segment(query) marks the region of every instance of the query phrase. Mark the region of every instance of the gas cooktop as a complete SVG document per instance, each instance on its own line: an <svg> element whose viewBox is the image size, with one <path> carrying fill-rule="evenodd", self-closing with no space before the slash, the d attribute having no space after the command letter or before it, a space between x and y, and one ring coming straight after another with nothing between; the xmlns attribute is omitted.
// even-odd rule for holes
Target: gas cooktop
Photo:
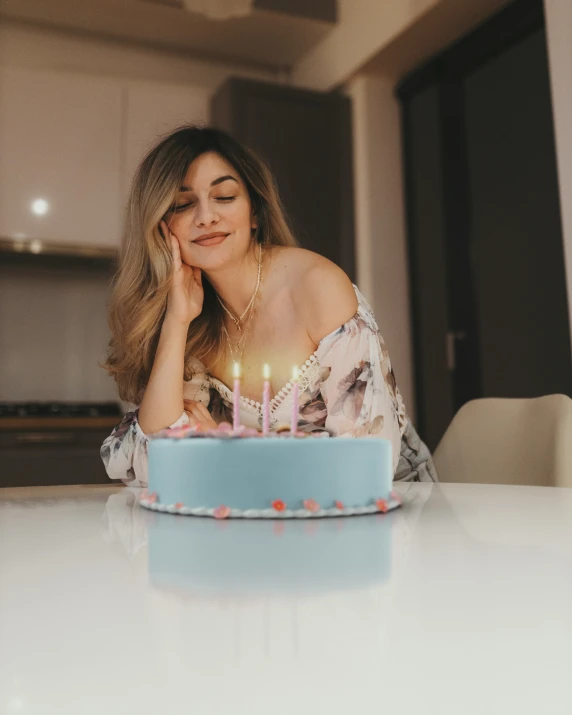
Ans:
<svg viewBox="0 0 572 715"><path fill-rule="evenodd" d="M0 417L86 417L121 416L120 404L112 402L57 402L0 402Z"/></svg>

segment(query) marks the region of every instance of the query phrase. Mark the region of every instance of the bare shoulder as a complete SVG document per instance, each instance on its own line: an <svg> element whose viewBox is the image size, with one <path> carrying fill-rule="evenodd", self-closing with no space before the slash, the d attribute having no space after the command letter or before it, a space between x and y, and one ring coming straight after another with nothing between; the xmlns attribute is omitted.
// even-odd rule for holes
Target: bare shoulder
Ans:
<svg viewBox="0 0 572 715"><path fill-rule="evenodd" d="M276 246L272 248L274 265L276 269L291 277L295 274L299 276L303 272L307 270L318 260L328 260L313 252L299 247L283 246Z"/></svg>
<svg viewBox="0 0 572 715"><path fill-rule="evenodd" d="M304 322L310 339L316 344L325 336L352 318L358 307L358 301L352 284L345 272L330 260L313 252L298 248L288 248L281 252L282 265L293 291L293 300L297 313Z"/></svg>

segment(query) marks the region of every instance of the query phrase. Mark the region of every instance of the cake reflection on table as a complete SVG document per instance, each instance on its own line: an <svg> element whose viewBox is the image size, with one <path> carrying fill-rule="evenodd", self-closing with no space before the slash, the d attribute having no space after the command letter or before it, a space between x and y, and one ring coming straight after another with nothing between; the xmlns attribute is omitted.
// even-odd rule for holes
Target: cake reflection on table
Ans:
<svg viewBox="0 0 572 715"><path fill-rule="evenodd" d="M385 582L390 576L392 514L365 515L351 519L337 518L307 521L303 520L272 521L258 520L232 521L214 521L210 519L194 519L157 513L146 513L148 529L149 578L152 586L190 596L254 596L274 593L299 595L365 588Z"/></svg>

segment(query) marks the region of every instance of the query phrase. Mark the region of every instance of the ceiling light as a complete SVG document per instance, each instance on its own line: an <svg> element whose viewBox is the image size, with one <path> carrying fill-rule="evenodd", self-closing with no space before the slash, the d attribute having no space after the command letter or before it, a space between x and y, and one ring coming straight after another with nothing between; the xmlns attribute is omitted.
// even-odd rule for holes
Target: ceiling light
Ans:
<svg viewBox="0 0 572 715"><path fill-rule="evenodd" d="M31 209L34 214L39 215L44 215L48 212L49 208L49 203L45 200L40 198L33 201L31 205Z"/></svg>

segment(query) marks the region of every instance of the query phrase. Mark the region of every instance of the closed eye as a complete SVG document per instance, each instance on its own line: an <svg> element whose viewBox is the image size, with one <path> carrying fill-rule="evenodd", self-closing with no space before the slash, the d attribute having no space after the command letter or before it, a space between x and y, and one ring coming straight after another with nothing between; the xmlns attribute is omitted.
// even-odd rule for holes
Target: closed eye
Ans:
<svg viewBox="0 0 572 715"><path fill-rule="evenodd" d="M188 203L173 207L172 210L176 212L178 212L182 211L192 205L192 202L190 202Z"/></svg>
<svg viewBox="0 0 572 715"><path fill-rule="evenodd" d="M172 211L180 212L193 205L195 202L188 202L178 206L173 207ZM228 202L232 201L237 197L233 196L227 197L216 197L216 201Z"/></svg>

